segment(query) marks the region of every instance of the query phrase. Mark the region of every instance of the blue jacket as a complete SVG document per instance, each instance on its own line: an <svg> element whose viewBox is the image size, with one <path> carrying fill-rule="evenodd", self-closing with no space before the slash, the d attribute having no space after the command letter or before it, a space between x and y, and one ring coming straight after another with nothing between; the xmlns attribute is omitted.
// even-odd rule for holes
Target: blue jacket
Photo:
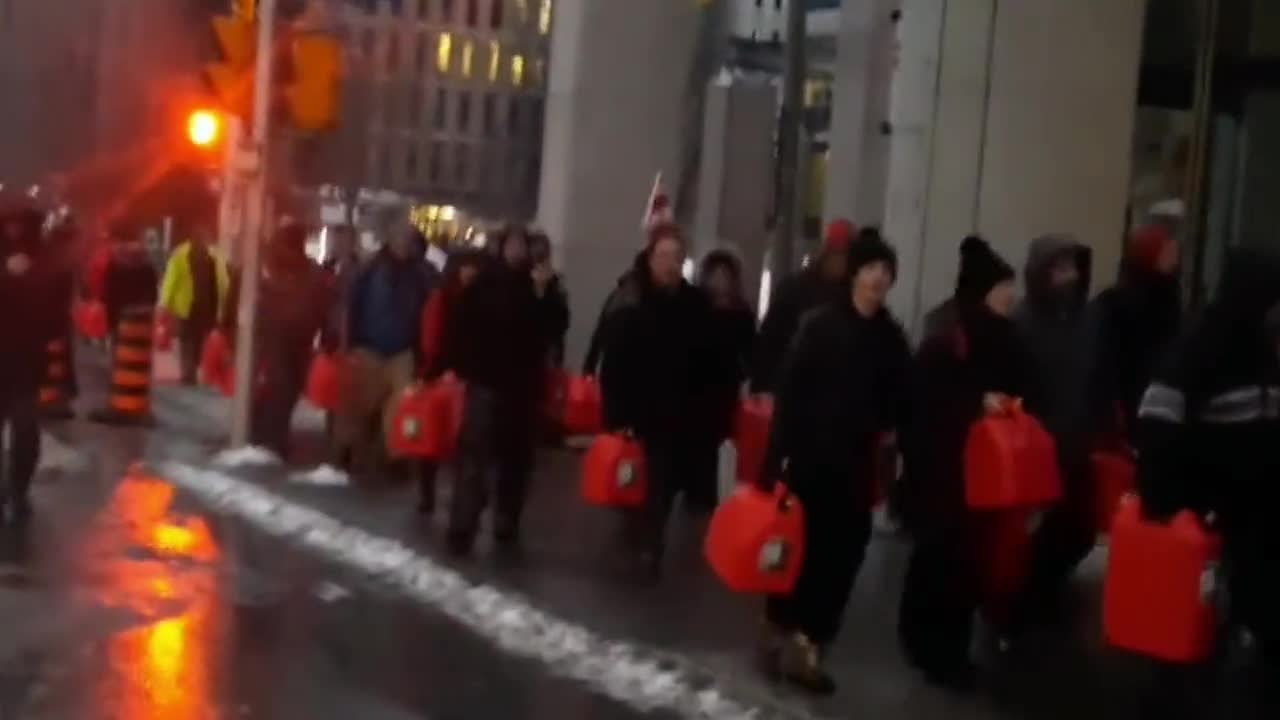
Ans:
<svg viewBox="0 0 1280 720"><path fill-rule="evenodd" d="M350 295L349 330L350 346L354 349L364 349L387 357L417 349L421 312L438 281L438 271L428 263L420 259L398 260L385 250L368 265L355 281Z"/></svg>

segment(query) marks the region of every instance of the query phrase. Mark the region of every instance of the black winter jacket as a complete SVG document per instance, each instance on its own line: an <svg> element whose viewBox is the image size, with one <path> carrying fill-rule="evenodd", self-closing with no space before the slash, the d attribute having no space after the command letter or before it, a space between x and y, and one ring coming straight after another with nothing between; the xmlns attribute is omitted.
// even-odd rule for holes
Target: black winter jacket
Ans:
<svg viewBox="0 0 1280 720"><path fill-rule="evenodd" d="M498 393L505 401L532 407L540 391L545 374L546 343L539 320L533 282L527 270L511 268L497 259L485 259L483 267L472 284L463 292L450 312L442 350L443 369L453 370L465 383L478 385Z"/></svg>
<svg viewBox="0 0 1280 720"><path fill-rule="evenodd" d="M709 343L712 354L709 375L710 390L713 394L709 430L717 438L722 439L729 436L743 386L747 378L755 341L756 327L754 315L750 307L744 304L725 308L712 308L709 318Z"/></svg>
<svg viewBox="0 0 1280 720"><path fill-rule="evenodd" d="M51 265L49 256L42 252L38 234L31 232L27 238L11 241L0 238L0 323L0 400L13 393L35 392L44 370L46 345L59 336L58 312L67 304L57 302L59 268ZM8 260L16 254L25 254L31 264L24 273L16 274L8 269Z"/></svg>
<svg viewBox="0 0 1280 720"><path fill-rule="evenodd" d="M752 391L761 393L774 392L778 383L781 364L800 326L801 319L813 309L846 301L846 284L825 280L820 273L821 262L816 262L813 266L788 277L776 289L761 327L757 345L751 385Z"/></svg>

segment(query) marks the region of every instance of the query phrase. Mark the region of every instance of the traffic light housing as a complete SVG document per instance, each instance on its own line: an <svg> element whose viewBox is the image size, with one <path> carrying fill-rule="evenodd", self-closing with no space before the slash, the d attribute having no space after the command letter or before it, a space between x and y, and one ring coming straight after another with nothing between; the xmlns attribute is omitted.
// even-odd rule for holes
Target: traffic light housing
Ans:
<svg viewBox="0 0 1280 720"><path fill-rule="evenodd" d="M338 96L342 61L341 47L335 37L319 34L302 34L293 39L290 49L290 58L292 62L292 78L284 90L284 98L290 119L297 129L309 132L321 131L335 126L339 102Z"/></svg>
<svg viewBox="0 0 1280 720"><path fill-rule="evenodd" d="M223 60L206 66L206 74L223 106L232 113L247 117L252 102L256 43L256 26L255 22L256 0L237 0L233 15L213 17L211 23Z"/></svg>

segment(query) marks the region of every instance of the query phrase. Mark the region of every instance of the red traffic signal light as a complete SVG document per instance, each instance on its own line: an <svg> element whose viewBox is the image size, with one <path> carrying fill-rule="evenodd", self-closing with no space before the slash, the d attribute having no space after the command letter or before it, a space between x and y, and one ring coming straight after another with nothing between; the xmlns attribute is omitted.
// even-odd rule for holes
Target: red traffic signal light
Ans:
<svg viewBox="0 0 1280 720"><path fill-rule="evenodd" d="M199 148L206 149L215 146L221 139L223 132L223 119L217 112L201 108L190 113L187 120L187 137L191 144Z"/></svg>

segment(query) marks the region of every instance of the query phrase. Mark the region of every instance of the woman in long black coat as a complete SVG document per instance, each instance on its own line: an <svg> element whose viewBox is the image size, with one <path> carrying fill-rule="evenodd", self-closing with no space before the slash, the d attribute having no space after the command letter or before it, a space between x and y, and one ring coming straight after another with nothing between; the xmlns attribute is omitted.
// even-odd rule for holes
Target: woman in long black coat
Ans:
<svg viewBox="0 0 1280 720"><path fill-rule="evenodd" d="M1014 326L1009 318L1014 292L1015 270L979 238L967 238L961 248L961 268L949 318L923 343L916 357L913 419L906 450L904 513L915 540L901 599L898 633L906 656L932 683L960 690L971 688L975 676L969 654L973 617L978 604L981 557L982 518L965 507L964 446L971 426L989 412L1000 412L1010 398L1026 396L1025 363Z"/></svg>

